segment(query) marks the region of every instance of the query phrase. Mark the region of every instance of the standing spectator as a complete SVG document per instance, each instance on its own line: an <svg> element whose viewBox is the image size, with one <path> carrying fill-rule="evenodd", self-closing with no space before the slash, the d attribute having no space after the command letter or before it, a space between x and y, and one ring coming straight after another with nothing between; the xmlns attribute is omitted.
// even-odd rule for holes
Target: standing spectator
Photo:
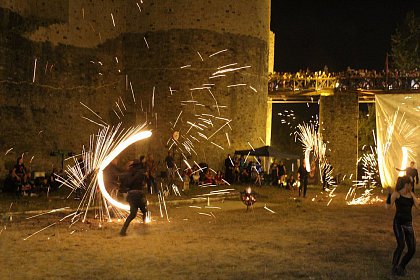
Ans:
<svg viewBox="0 0 420 280"><path fill-rule="evenodd" d="M271 177L272 184L273 186L277 186L278 184L279 176L279 172L278 167L277 160L274 160L270 167Z"/></svg>
<svg viewBox="0 0 420 280"><path fill-rule="evenodd" d="M168 153L165 159L166 166L168 171L167 176L168 182L172 183L174 181L175 175L175 167L174 158L170 151L168 151Z"/></svg>
<svg viewBox="0 0 420 280"><path fill-rule="evenodd" d="M154 193L152 192L158 193L157 182L156 184L155 178L157 169L157 165L156 165L152 154L148 154L146 163L147 177L147 183L149 190L150 193Z"/></svg>
<svg viewBox="0 0 420 280"><path fill-rule="evenodd" d="M19 195L28 188L28 183L27 181L29 173L24 164L24 162L23 157L19 157L18 156L16 165L13 168L11 174L15 186L15 190L18 195Z"/></svg>
<svg viewBox="0 0 420 280"><path fill-rule="evenodd" d="M406 170L406 175L410 177L411 177L412 181L411 182L412 188L412 192L415 193L415 187L419 182L418 170L414 167L415 163L413 160L410 164L410 168L409 166Z"/></svg>
<svg viewBox="0 0 420 280"><path fill-rule="evenodd" d="M228 154L227 157L224 162L225 169L225 173L226 179L229 183L232 183L232 174L234 165L233 164L232 160L230 156L230 154Z"/></svg>
<svg viewBox="0 0 420 280"><path fill-rule="evenodd" d="M306 164L305 160L303 160L302 165L299 167L298 172L298 179L300 180L299 193L299 198L301 195L302 189L303 187L303 197L305 198L306 196L308 180L308 176L309 172L306 169Z"/></svg>
<svg viewBox="0 0 420 280"><path fill-rule="evenodd" d="M283 185L285 181L286 173L286 168L284 163L281 159L279 166L278 167L278 173L280 182L280 186L282 187L285 185Z"/></svg>

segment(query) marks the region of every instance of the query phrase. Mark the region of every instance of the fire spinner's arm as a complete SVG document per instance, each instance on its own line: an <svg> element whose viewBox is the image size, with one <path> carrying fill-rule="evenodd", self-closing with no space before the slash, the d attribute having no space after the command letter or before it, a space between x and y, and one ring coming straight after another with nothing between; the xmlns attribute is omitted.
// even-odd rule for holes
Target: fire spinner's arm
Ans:
<svg viewBox="0 0 420 280"><path fill-rule="evenodd" d="M396 199L399 198L400 195L399 192L395 191L391 193L391 188L388 187L388 196L386 202L386 207L387 209L391 208L394 204Z"/></svg>

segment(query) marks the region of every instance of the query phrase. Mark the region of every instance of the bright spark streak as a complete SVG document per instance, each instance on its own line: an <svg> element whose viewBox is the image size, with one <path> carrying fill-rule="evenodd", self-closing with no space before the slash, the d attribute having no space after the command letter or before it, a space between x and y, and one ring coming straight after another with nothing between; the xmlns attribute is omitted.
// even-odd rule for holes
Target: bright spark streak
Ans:
<svg viewBox="0 0 420 280"><path fill-rule="evenodd" d="M225 77L227 75L214 75L208 78L211 79L222 77Z"/></svg>
<svg viewBox="0 0 420 280"><path fill-rule="evenodd" d="M32 216L26 218L26 220L34 218L40 216L45 215L51 213L53 213L61 211L65 209L69 209L71 207L63 207L65 208L61 208L50 210L52 211L45 212Z"/></svg>
<svg viewBox="0 0 420 280"><path fill-rule="evenodd" d="M207 213L199 212L198 213L198 214L203 215L209 216L212 217L212 215Z"/></svg>
<svg viewBox="0 0 420 280"><path fill-rule="evenodd" d="M34 63L33 78L33 84L35 82L36 74L37 60L37 59L36 57Z"/></svg>
<svg viewBox="0 0 420 280"><path fill-rule="evenodd" d="M407 148L403 146L401 149L402 149L403 157L401 165L401 169L399 170L405 170L407 166L408 154ZM405 175L405 171L400 171L399 174L400 178L401 177Z"/></svg>
<svg viewBox="0 0 420 280"><path fill-rule="evenodd" d="M180 69L182 69L191 67L191 65L183 65L185 66L181 66Z"/></svg>
<svg viewBox="0 0 420 280"><path fill-rule="evenodd" d="M149 49L149 45L146 39L146 37L144 37L144 40L148 49Z"/></svg>
<svg viewBox="0 0 420 280"><path fill-rule="evenodd" d="M53 224L51 224L44 228L34 233L23 239L23 240L27 241L26 240L35 235L49 228L50 227L54 226L56 223L55 221Z"/></svg>
<svg viewBox="0 0 420 280"><path fill-rule="evenodd" d="M136 4L141 14L142 10L138 2L136 2Z"/></svg>
<svg viewBox="0 0 420 280"><path fill-rule="evenodd" d="M155 101L154 103L155 97L155 86L153 87L152 100L152 110L154 107Z"/></svg>
<svg viewBox="0 0 420 280"><path fill-rule="evenodd" d="M212 87L198 87L196 88L191 88L190 91L200 90L209 89Z"/></svg>
<svg viewBox="0 0 420 280"><path fill-rule="evenodd" d="M106 126L102 124L101 124L90 119L86 117L82 116L80 117L84 119L85 119L99 126L104 127Z"/></svg>
<svg viewBox="0 0 420 280"><path fill-rule="evenodd" d="M217 70L224 69L224 68L237 65L239 63L230 63L232 64L228 64L223 66L218 67Z"/></svg>
<svg viewBox="0 0 420 280"><path fill-rule="evenodd" d="M112 13L111 14L112 22L114 27L116 27L114 17Z"/></svg>
<svg viewBox="0 0 420 280"><path fill-rule="evenodd" d="M207 138L209 139L211 138L218 132L225 126L231 122L231 120L230 120L224 124L211 135Z"/></svg>
<svg viewBox="0 0 420 280"><path fill-rule="evenodd" d="M225 133L228 143L228 144L230 148L231 144L228 133L227 132Z"/></svg>
<svg viewBox="0 0 420 280"><path fill-rule="evenodd" d="M188 206L191 208L202 209L202 207L198 206Z"/></svg>
<svg viewBox="0 0 420 280"><path fill-rule="evenodd" d="M249 146L250 146L253 151L255 151L255 150L251 144L249 143L251 142L247 142Z"/></svg>
<svg viewBox="0 0 420 280"><path fill-rule="evenodd" d="M253 91L257 93L257 91L254 87L250 86L249 86Z"/></svg>
<svg viewBox="0 0 420 280"><path fill-rule="evenodd" d="M327 204L328 207L331 202L333 198L331 198Z"/></svg>
<svg viewBox="0 0 420 280"><path fill-rule="evenodd" d="M232 68L224 69L217 71L212 74L212 76L214 76L225 73L230 72L231 72L243 69L250 68L252 67L250 66L242 66L244 67Z"/></svg>
<svg viewBox="0 0 420 280"><path fill-rule="evenodd" d="M173 126L174 129L180 117L183 112L184 111L180 111L180 112Z"/></svg>
<svg viewBox="0 0 420 280"><path fill-rule="evenodd" d="M224 148L217 144L213 142L211 142L212 144L221 149L224 150Z"/></svg>
<svg viewBox="0 0 420 280"><path fill-rule="evenodd" d="M225 49L214 53L208 56L211 57L221 53L225 52L229 49Z"/></svg>
<svg viewBox="0 0 420 280"><path fill-rule="evenodd" d="M226 183L226 184L230 186L230 183L228 182L224 179L221 180Z"/></svg>
<svg viewBox="0 0 420 280"><path fill-rule="evenodd" d="M134 103L136 103L135 95L134 92L133 87L131 81L130 81L129 85L130 83L130 87L133 99Z"/></svg>
<svg viewBox="0 0 420 280"><path fill-rule="evenodd" d="M270 212L274 214L276 213L276 212L270 209L266 206L266 205L265 203L264 209L265 209Z"/></svg>
<svg viewBox="0 0 420 280"><path fill-rule="evenodd" d="M84 103L80 102L81 106L82 105L90 111L96 116L100 119L102 120L102 117L99 115L86 105ZM104 124L106 124L105 121Z"/></svg>
<svg viewBox="0 0 420 280"><path fill-rule="evenodd" d="M127 109L124 102L123 103L123 99L120 97L121 102L125 110L127 110Z"/></svg>
<svg viewBox="0 0 420 280"><path fill-rule="evenodd" d="M12 148L8 149L5 154L6 156L12 149L13 151L13 146Z"/></svg>
<svg viewBox="0 0 420 280"><path fill-rule="evenodd" d="M204 60L201 54L199 54L201 53L197 51L197 53L199 56L202 62L203 60L204 62Z"/></svg>
<svg viewBox="0 0 420 280"><path fill-rule="evenodd" d="M236 84L228 85L227 88L236 87L241 86L245 86L248 84L244 84L242 83L240 84Z"/></svg>

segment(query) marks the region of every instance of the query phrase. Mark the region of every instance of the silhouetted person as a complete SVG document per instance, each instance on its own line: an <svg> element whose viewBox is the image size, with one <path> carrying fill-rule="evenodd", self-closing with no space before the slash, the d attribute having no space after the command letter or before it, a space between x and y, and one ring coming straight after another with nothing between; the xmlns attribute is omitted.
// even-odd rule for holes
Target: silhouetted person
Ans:
<svg viewBox="0 0 420 280"><path fill-rule="evenodd" d="M141 164L134 163L129 167L128 174L123 179L121 184L123 188L128 189L127 200L130 206L130 213L127 218L120 232L121 237L126 235L126 231L130 223L137 215L138 209L140 209L143 215L143 223L146 219L147 209L147 203L145 195L146 181L146 171Z"/></svg>
<svg viewBox="0 0 420 280"><path fill-rule="evenodd" d="M298 172L300 182L299 191L299 198L301 195L302 189L303 187L303 197L306 197L307 187L308 181L308 177L309 173L306 169L306 163L307 162L303 161L301 166L299 167Z"/></svg>

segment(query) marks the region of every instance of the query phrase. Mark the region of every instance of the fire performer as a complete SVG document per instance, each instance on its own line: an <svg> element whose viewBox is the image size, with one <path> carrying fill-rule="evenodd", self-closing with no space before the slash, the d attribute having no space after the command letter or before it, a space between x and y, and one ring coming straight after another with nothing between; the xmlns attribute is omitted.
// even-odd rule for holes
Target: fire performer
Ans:
<svg viewBox="0 0 420 280"><path fill-rule="evenodd" d="M386 203L387 208L391 207L395 202L396 207L396 211L393 223L393 228L397 243L397 247L394 252L392 263L392 273L396 275L403 276L406 274L406 266L414 255L416 248L416 243L412 221L412 208L413 204L416 208L420 209L419 204L412 190L411 180L410 176L398 177L395 191L391 194L389 187L388 190L388 197ZM405 246L407 243L408 250L400 262L400 259Z"/></svg>
<svg viewBox="0 0 420 280"><path fill-rule="evenodd" d="M130 206L130 213L125 222L120 232L121 237L126 235L126 231L130 223L137 215L138 209L140 209L143 215L143 223L145 223L147 211L147 202L145 197L146 179L146 171L141 163L135 162L129 166L128 173L122 182L122 187L128 189L127 201Z"/></svg>

